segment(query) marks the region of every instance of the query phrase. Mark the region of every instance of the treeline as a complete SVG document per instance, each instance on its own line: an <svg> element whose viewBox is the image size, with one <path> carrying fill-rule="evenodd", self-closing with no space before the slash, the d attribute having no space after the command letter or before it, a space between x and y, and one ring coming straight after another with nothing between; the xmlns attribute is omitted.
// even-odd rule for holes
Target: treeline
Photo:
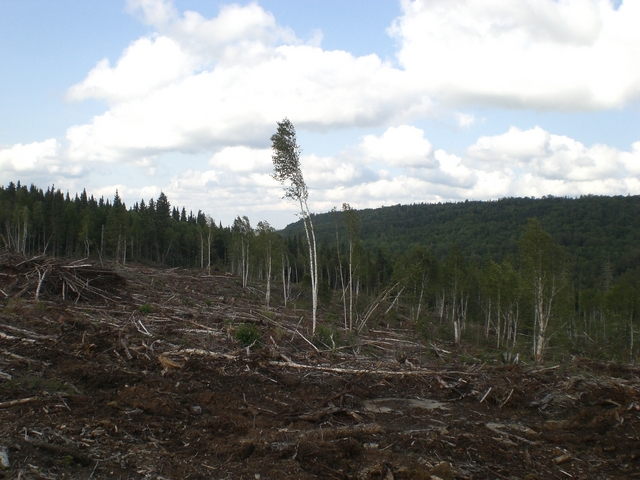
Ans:
<svg viewBox="0 0 640 480"><path fill-rule="evenodd" d="M390 286L397 286L390 297L395 307L387 311L385 318L403 318L431 338L461 340L504 350L510 355L529 353L540 359L547 348L562 355L585 355L602 359L636 360L638 352L635 338L640 320L640 196L613 197L585 196L576 199L547 197L541 199L512 198L491 202L466 202L445 204L397 206L357 211L359 226L356 237L353 281L360 295L357 314L362 318L374 299ZM352 213L348 210L313 216L319 246L322 283L328 283L334 292L340 290L341 279L339 273L347 271L348 241L336 248L336 237L349 238L348 217ZM300 222L288 226L282 233L287 240L302 238Z"/></svg>
<svg viewBox="0 0 640 480"><path fill-rule="evenodd" d="M638 351L635 339L639 323L640 275L640 197L584 197L577 199L505 199L498 202L468 202L456 204L403 206L357 211L344 204L343 210L312 217L318 241L318 293L321 311L316 336L321 344L332 348L365 328L382 328L388 324L410 327L422 340L480 346L482 351L504 353L507 358L519 355L541 360L545 356L584 355L601 359L636 360ZM309 270L309 250L304 231L295 224L278 233L264 220L253 226L248 217L237 217L231 226L223 227L202 211L195 214L171 206L166 195L126 207L116 191L114 199L97 199L84 192L73 197L52 187L44 190L12 183L0 190L0 246L27 255L46 254L65 257L87 257L124 264L135 261L203 269L218 268L236 273L244 286L262 294L266 305L274 302L308 309L311 301L311 276Z"/></svg>
<svg viewBox="0 0 640 480"><path fill-rule="evenodd" d="M397 256L383 246L371 251L356 237L351 239L347 228L338 228L346 236L339 243L323 240L319 249L321 299L338 323L348 330L374 325L399 324L412 328L424 339L477 346L504 354L505 358L532 357L538 361L551 354L555 358L567 358L574 355L608 360L633 361L637 360L638 348L635 339L640 321L640 268L630 268L622 275L615 275L610 261L604 261L591 286L580 285L567 249L554 240L537 219L529 219L518 231L515 241L515 252L500 259L487 257L480 261L471 260L454 242L442 258L438 258L428 246L417 243ZM302 245L299 232L284 240ZM300 248L297 262L304 262L304 251ZM351 314L352 297L354 306Z"/></svg>
<svg viewBox="0 0 640 480"><path fill-rule="evenodd" d="M0 186L0 246L29 255L46 254L58 257L96 257L102 260L114 260L123 264L129 261L145 261L170 266L200 267L226 264L231 240L231 229L216 225L212 218L199 211L195 214L171 206L166 195L162 193L155 199L137 202L128 209L116 192L113 200L97 199L85 191L72 197L53 187L43 190L33 185L29 187L11 182L6 188Z"/></svg>
<svg viewBox="0 0 640 480"><path fill-rule="evenodd" d="M572 272L581 286L594 287L601 278L603 264L609 264L613 275L617 277L640 265L640 196L589 196L574 198L557 197L531 198L506 198L496 201L469 201L454 203L399 205L358 211L362 226L360 237L365 248L374 251L380 248L395 256L407 251L414 244L424 245L439 259L445 258L451 245L455 244L465 258L479 265L489 260L500 261L517 256L517 241L529 218L537 218L542 226L565 251L572 266ZM335 237L335 221L332 213L314 215L313 219L318 240L331 242ZM283 235L288 236L302 229L299 221L285 228Z"/></svg>

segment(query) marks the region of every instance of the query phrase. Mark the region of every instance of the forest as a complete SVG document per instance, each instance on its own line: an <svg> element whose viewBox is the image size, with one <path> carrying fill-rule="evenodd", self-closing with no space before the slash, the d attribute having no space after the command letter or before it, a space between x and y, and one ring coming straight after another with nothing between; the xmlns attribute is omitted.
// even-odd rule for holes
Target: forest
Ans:
<svg viewBox="0 0 640 480"><path fill-rule="evenodd" d="M578 198L506 198L499 201L404 205L354 211L347 203L339 210L311 216L317 240L319 320L313 338L324 347L335 350L352 341L362 330L389 327L410 329L420 341L447 349L462 349L475 358L498 357L504 361L557 360L579 356L623 362L635 362L639 353L634 337L638 330L638 300L640 296L640 196L585 196ZM252 225L248 216L238 216L231 226L224 226L202 211L195 213L171 205L165 194L127 207L116 192L113 199L96 198L85 191L73 196L52 186L45 189L15 183L0 188L0 248L32 257L43 255L64 258L86 258L124 268L130 262L234 273L243 287L262 294L266 309L278 307L308 311L311 300L309 251L300 221L278 232L264 220Z"/></svg>

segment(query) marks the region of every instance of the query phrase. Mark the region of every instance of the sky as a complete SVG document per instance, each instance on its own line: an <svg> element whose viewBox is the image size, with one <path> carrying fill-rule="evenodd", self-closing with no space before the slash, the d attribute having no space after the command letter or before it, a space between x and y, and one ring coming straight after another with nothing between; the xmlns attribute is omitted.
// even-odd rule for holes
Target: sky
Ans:
<svg viewBox="0 0 640 480"><path fill-rule="evenodd" d="M253 224L265 220L278 229L297 220L298 205L283 199L283 187L272 178L271 136L285 117L294 124L302 151L300 160L312 212L323 213L348 202L353 208L374 208L387 205L524 197L640 194L640 11L640 0L269 0L232 3L215 0L0 0L0 186L12 182L78 193L85 189L96 197L113 198L116 190L128 206L165 193L174 207L203 212L225 225L246 214Z"/></svg>

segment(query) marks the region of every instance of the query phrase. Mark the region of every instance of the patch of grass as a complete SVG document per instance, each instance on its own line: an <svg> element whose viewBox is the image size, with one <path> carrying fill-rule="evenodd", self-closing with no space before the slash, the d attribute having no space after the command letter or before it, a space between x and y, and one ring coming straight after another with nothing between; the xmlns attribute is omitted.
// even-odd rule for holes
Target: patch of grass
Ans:
<svg viewBox="0 0 640 480"><path fill-rule="evenodd" d="M273 331L273 336L276 341L280 341L286 334L286 331L282 328L280 326L276 326L274 330Z"/></svg>
<svg viewBox="0 0 640 480"><path fill-rule="evenodd" d="M212 301L210 299L206 299L205 301L205 305L208 307L210 307L212 305Z"/></svg>
<svg viewBox="0 0 640 480"><path fill-rule="evenodd" d="M241 324L236 328L235 333L235 339L239 341L244 347L251 345L258 345L261 343L262 337L258 329L252 324Z"/></svg>
<svg viewBox="0 0 640 480"><path fill-rule="evenodd" d="M272 320L275 319L275 313L265 308L261 309L260 313L266 317Z"/></svg>
<svg viewBox="0 0 640 480"><path fill-rule="evenodd" d="M153 306L148 303L142 304L144 305L139 306L138 311L143 314L146 314L144 315L151 313L153 310Z"/></svg>
<svg viewBox="0 0 640 480"><path fill-rule="evenodd" d="M340 343L340 332L334 328L329 326L320 324L321 325L317 325L316 331L314 337L314 342L318 347L332 349L330 350L335 350Z"/></svg>
<svg viewBox="0 0 640 480"><path fill-rule="evenodd" d="M45 391L50 393L59 392L73 393L72 389L61 380L53 378L46 378L35 375L26 375L26 376L13 379L7 382L0 384L0 390L10 391L11 390L16 389L28 391Z"/></svg>
<svg viewBox="0 0 640 480"><path fill-rule="evenodd" d="M20 298L11 298L6 305L5 310L8 313L23 313L24 311L24 303L22 299Z"/></svg>
<svg viewBox="0 0 640 480"><path fill-rule="evenodd" d="M185 296L182 300L183 305L188 306L194 306L194 302L190 298Z"/></svg>
<svg viewBox="0 0 640 480"><path fill-rule="evenodd" d="M358 344L357 332L353 331L346 331L343 329L334 325L323 324L319 324L316 329L313 339L315 345L320 348L330 349L332 352L342 347L348 346L353 347Z"/></svg>

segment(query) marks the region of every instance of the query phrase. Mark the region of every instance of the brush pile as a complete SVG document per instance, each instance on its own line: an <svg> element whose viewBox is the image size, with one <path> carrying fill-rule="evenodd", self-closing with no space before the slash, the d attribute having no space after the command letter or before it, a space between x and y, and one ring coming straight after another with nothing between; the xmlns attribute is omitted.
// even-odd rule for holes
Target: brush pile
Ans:
<svg viewBox="0 0 640 480"><path fill-rule="evenodd" d="M63 300L73 301L103 299L108 300L119 299L115 294L120 291L126 282L123 277L111 269L99 267L93 262L89 262L85 259L71 262L40 256L28 259L20 255L6 253L0 256L0 294L7 298L31 298L37 300L44 296L48 298L59 297Z"/></svg>

